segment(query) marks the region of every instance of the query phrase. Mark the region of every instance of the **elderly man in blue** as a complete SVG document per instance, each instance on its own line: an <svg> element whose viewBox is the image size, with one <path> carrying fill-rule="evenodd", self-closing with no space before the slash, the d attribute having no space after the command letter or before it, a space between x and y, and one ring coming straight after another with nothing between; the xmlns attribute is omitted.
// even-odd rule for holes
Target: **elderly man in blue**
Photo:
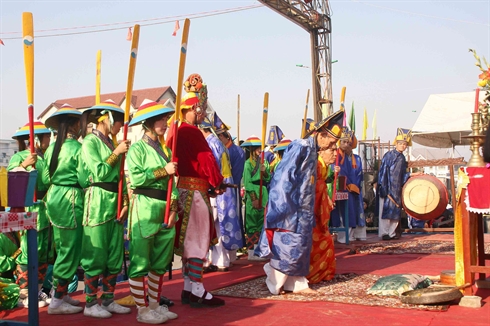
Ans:
<svg viewBox="0 0 490 326"><path fill-rule="evenodd" d="M218 244L211 247L210 252L210 266L206 269L209 271L227 271L232 261L236 258L236 250L244 246L243 237L238 211L236 190L232 188L227 188L225 192L215 198L210 198L218 240ZM221 170L221 173L224 179L223 183L233 184L229 154L227 149L214 133L215 124L218 120L221 121L215 112L214 112L204 119L203 123L199 126Z"/></svg>
<svg viewBox="0 0 490 326"><path fill-rule="evenodd" d="M299 139L292 142L285 151L283 159L278 165L271 183L266 218L265 229L262 233L255 254L263 258L270 258L270 263L264 264L264 270L267 276L266 284L271 294L279 294L283 285L285 291L300 292L311 292L306 277L309 272L310 255L312 244L312 231L315 224L314 210L316 174L317 168L318 152L325 150L337 142L342 131L343 109L331 115L316 125L314 131L306 135L304 139Z"/></svg>
<svg viewBox="0 0 490 326"><path fill-rule="evenodd" d="M421 175L422 173L418 172L414 173L407 172L407 163L403 153L408 146L411 146L411 131L406 129L398 128L397 135L393 143L396 148L384 154L378 176L379 204L379 229L378 236L385 240L400 239L401 233L397 234L396 230L401 218L401 204L402 187L411 176Z"/></svg>

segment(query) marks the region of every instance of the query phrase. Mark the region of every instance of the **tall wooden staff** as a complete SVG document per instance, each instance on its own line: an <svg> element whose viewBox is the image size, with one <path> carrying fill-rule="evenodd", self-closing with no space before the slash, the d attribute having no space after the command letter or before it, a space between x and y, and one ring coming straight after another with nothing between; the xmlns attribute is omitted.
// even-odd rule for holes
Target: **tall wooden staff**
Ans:
<svg viewBox="0 0 490 326"><path fill-rule="evenodd" d="M267 123L268 107L269 97L269 93L266 92L264 95L264 106L263 111L262 128L261 149L261 161L259 169L260 171L260 179L259 200L259 209L262 208L262 194L263 178L263 174L261 170L260 170L264 164L265 152L264 154Z"/></svg>
<svg viewBox="0 0 490 326"><path fill-rule="evenodd" d="M346 119L345 118L345 104L344 106L346 88L345 85L342 89L341 95L341 99L340 110L343 111L344 116L343 121L343 126L345 126ZM334 177L333 189L332 194L332 202L335 202L337 185L338 172L335 172ZM335 166L338 166L339 162L339 149L337 149L337 153Z"/></svg>
<svg viewBox="0 0 490 326"><path fill-rule="evenodd" d="M189 30L190 24L190 20L186 18L184 22L184 26L182 35L182 39L180 51L180 55L178 77L177 81L176 108L173 125L173 141L171 150L172 152L172 162L177 162L178 160L176 153L176 149L178 136L178 129L181 118L181 104L183 83L186 59L187 47ZM168 182L167 193L167 202L165 212L164 222L163 227L167 227L170 213L170 209L171 195L174 177L170 177Z"/></svg>
<svg viewBox="0 0 490 326"><path fill-rule="evenodd" d="M238 94L237 103L237 144L239 147L240 143L240 94Z"/></svg>
<svg viewBox="0 0 490 326"><path fill-rule="evenodd" d="M30 150L33 155L35 153L34 142L34 47L33 18L32 13L28 12L23 12L22 16L23 32L23 36L24 62L26 77L26 84L28 108L29 136Z"/></svg>
<svg viewBox="0 0 490 326"><path fill-rule="evenodd" d="M301 136L301 138L304 138L306 133L306 122L307 118L308 106L309 99L310 89L308 89L306 99L305 109L304 113L304 117L302 125Z"/></svg>
<svg viewBox="0 0 490 326"><path fill-rule="evenodd" d="M133 35L132 40L129 67L127 84L125 102L124 129L124 133L123 140L126 141L127 137L129 118L130 107L131 103L134 78L136 63L138 49L139 37L140 26L136 24L133 29ZM122 208L123 190L123 181L125 177L124 172L125 155L122 155L119 176L118 203L118 214L117 218L119 219Z"/></svg>
<svg viewBox="0 0 490 326"><path fill-rule="evenodd" d="M96 88L95 103L96 105L100 103L100 93L101 89L100 85L101 79L101 50L98 50L97 52L96 63Z"/></svg>

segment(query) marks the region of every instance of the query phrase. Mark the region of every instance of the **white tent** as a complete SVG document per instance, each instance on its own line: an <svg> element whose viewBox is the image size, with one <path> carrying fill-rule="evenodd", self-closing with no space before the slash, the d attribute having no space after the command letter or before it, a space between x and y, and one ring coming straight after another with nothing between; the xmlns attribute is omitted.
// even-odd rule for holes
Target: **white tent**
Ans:
<svg viewBox="0 0 490 326"><path fill-rule="evenodd" d="M471 134L471 122L472 118L471 113L474 112L475 98L475 91L469 92L442 94L432 94L427 101L412 129L413 141L424 146L442 148L450 148L459 145L469 145L469 140L461 137ZM484 101L485 93L480 91L480 101Z"/></svg>

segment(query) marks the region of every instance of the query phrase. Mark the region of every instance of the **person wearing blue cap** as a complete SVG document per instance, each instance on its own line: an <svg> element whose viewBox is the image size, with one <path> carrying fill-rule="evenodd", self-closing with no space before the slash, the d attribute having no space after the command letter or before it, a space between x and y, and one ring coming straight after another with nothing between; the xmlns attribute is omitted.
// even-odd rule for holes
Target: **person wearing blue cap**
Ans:
<svg viewBox="0 0 490 326"><path fill-rule="evenodd" d="M81 261L81 265L85 273L85 292L86 303L83 315L98 318L110 318L112 313L123 314L131 313L131 309L120 305L113 300L117 277L121 270L123 261L124 223L127 217L129 201L125 181L123 189L123 208L118 216L117 208L119 175L121 162L120 157L129 150L129 141L124 141L118 144L115 136L123 125L124 111L110 99L91 107L83 112L81 120L81 130L84 137L81 149L80 158L82 165L79 175L79 184L86 189L84 201L83 227ZM98 304L97 294L99 286L99 278L102 274L102 286L101 305ZM86 135L88 123L96 123L96 127L91 134Z"/></svg>
<svg viewBox="0 0 490 326"><path fill-rule="evenodd" d="M283 159L276 168L270 187L269 200L266 212L266 221L255 254L260 257L270 259L270 262L264 265L264 270L267 276L266 285L272 294L279 294L283 286L285 291L300 292L311 292L306 277L309 273L313 228L315 224L314 206L315 202L315 187L317 179L318 152L326 150L336 143L340 136L344 111L340 110L326 118L315 126L315 131L305 135L305 139L297 139L292 142L284 154Z"/></svg>
<svg viewBox="0 0 490 326"><path fill-rule="evenodd" d="M68 287L77 271L80 259L82 242L83 190L78 183L79 169L81 165L80 158L81 145L77 140L80 133L80 118L82 113L69 105L65 104L45 121L47 126L58 131L58 135L55 143L50 145L45 154L47 168L43 176L45 183L50 184L46 197L47 212L53 228L54 243L57 249L57 256L53 268L52 300L48 309L48 314L72 314L81 312L84 308L76 306L81 302L72 298L68 294Z"/></svg>
<svg viewBox="0 0 490 326"><path fill-rule="evenodd" d="M44 157L44 153L49 145L52 132L42 123L37 120L34 124L35 148L35 153L31 153L27 148L25 143L29 138L29 124L25 125L17 131L12 138L18 141L19 147L19 151L11 157L7 170L12 171L13 169L20 168L31 171L35 168L38 172L36 187L37 201L33 206L26 208L26 211L38 212L37 221L38 264L38 306L43 307L49 304L49 298L41 289L45 278L48 266L48 260L53 259L53 250L49 250L49 245L52 237L44 199L49 185L43 182L42 175L46 168ZM28 261L27 250L27 232L21 231L21 241L20 245L21 251L16 260L17 264L17 278L16 282L20 288L20 297L24 306L28 308L28 295L27 286L29 282L27 268Z"/></svg>
<svg viewBox="0 0 490 326"><path fill-rule="evenodd" d="M174 109L165 106L149 100L145 100L135 113L129 125L133 126L141 124L145 132L141 140L132 145L127 154L127 161L129 173L130 186L133 191L130 200L128 228L128 236L130 243L129 257L130 263L128 272L130 289L138 310L137 317L138 322L154 324L165 322L170 319L177 319L177 314L169 311L168 306L164 305L160 306L159 301L163 277L173 257L173 249L175 237L175 224L177 220L178 201L178 191L174 181L171 191L171 201L167 203L168 182L169 178L173 178L178 166L177 162L171 162L172 154L170 149L166 146L163 138L167 128L167 122ZM167 227L162 227L167 204L171 206ZM148 305L145 299L144 293L148 293ZM145 275L147 280L147 292L145 286Z"/></svg>

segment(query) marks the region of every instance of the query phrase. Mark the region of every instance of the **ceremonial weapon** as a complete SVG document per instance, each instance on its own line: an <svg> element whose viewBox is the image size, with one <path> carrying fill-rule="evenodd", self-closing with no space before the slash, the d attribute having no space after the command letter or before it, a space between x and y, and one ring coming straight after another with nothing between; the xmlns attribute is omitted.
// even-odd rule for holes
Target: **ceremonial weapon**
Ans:
<svg viewBox="0 0 490 326"><path fill-rule="evenodd" d="M400 207L397 203L392 197L392 196L388 194L387 197L392 201L394 205L398 208Z"/></svg>
<svg viewBox="0 0 490 326"><path fill-rule="evenodd" d="M262 196L263 176L263 172L261 171L261 167L262 167L264 163L265 153L264 154L267 123L268 107L269 98L269 94L267 91L264 95L264 106L263 111L262 128L261 149L261 162L259 167L260 173L260 179L259 200L259 209L262 208Z"/></svg>
<svg viewBox="0 0 490 326"><path fill-rule="evenodd" d="M343 126L345 126L345 107L344 105L346 88L345 85L342 89L341 93L341 97L340 110L343 111L344 118L343 121ZM337 185L338 172L335 172L334 177L333 189L332 194L332 202L336 203L335 202ZM337 149L337 154L336 159L335 166L338 166L339 160L339 149Z"/></svg>
<svg viewBox="0 0 490 326"><path fill-rule="evenodd" d="M240 132L240 94L238 94L237 103L237 143L236 143L239 147L240 143L240 136L239 138Z"/></svg>
<svg viewBox="0 0 490 326"><path fill-rule="evenodd" d="M173 139L171 151L172 151L172 162L177 162L178 160L176 153L177 140L179 123L181 119L181 103L183 83L185 66L186 58L188 37L190 24L190 20L186 18L184 22L184 26L182 36L182 40L180 50L180 57L177 84L176 104L176 108L174 116L173 129ZM173 181L174 177L170 176L168 181L167 194L167 199L165 211L164 222L162 227L166 228L168 226L168 222L170 211L170 206Z"/></svg>
<svg viewBox="0 0 490 326"><path fill-rule="evenodd" d="M304 138L306 134L306 124L308 108L309 97L310 93L310 89L308 89L306 99L306 103L305 107L303 123L302 122L301 138Z"/></svg>
<svg viewBox="0 0 490 326"><path fill-rule="evenodd" d="M23 12L22 17L23 46L24 54L24 62L26 78L26 85L28 108L29 138L30 153L35 154L34 139L34 43L33 20L33 15L29 12ZM38 201L36 191L34 194L34 202Z"/></svg>
<svg viewBox="0 0 490 326"><path fill-rule="evenodd" d="M100 94L101 86L100 88L101 76L101 50L98 50L97 52L96 63L96 84L95 103L96 105L100 103Z"/></svg>
<svg viewBox="0 0 490 326"><path fill-rule="evenodd" d="M125 101L124 128L124 132L123 141L127 141L127 136L129 120L129 114L131 103L133 86L136 63L138 49L139 37L140 26L136 24L133 29L133 36L131 46L130 58L128 76L126 92ZM125 177L124 172L125 154L123 154L121 158L121 162L119 174L118 201L117 219L120 220L120 214L122 209L123 187L123 181Z"/></svg>

